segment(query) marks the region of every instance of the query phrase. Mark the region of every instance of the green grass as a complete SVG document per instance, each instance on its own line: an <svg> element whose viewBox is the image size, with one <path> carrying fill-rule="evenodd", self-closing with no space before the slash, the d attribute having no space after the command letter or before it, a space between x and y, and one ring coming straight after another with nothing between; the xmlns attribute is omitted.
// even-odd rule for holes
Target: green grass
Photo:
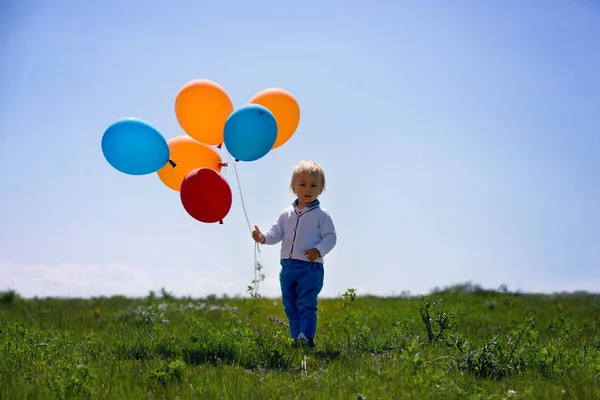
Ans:
<svg viewBox="0 0 600 400"><path fill-rule="evenodd" d="M175 298L165 291L138 300L121 297L87 299L23 299L12 291L0 293L0 399L98 398L103 399L388 399L466 399L600 399L600 296L584 293L545 295L520 295L503 290L489 291L468 284L435 291L426 297L362 297L351 289L338 299L320 299L316 350L297 348L289 340L286 319L279 299L255 298Z"/></svg>

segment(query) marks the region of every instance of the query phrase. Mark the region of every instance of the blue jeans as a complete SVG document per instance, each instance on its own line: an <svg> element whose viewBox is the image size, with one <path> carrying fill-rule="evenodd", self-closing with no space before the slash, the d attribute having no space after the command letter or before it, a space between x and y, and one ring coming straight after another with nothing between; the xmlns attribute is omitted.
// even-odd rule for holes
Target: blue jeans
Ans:
<svg viewBox="0 0 600 400"><path fill-rule="evenodd" d="M280 282L282 293L282 300L285 313L288 318L291 337L295 340L301 332L307 337L314 338L316 330L317 320L317 297L323 287L324 273L323 264L319 263L292 259L282 259L281 262L282 269L280 273Z"/></svg>

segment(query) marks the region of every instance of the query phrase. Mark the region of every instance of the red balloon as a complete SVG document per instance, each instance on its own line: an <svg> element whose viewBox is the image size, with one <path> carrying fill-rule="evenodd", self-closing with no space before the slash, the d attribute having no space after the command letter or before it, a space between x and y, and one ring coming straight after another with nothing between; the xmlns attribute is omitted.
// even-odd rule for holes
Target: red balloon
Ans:
<svg viewBox="0 0 600 400"><path fill-rule="evenodd" d="M213 169L209 168L198 168L189 172L184 179L181 185L180 194L181 201L184 208L190 216L201 222L210 223L221 222L229 212L232 204L232 191L227 181L217 172Z"/></svg>

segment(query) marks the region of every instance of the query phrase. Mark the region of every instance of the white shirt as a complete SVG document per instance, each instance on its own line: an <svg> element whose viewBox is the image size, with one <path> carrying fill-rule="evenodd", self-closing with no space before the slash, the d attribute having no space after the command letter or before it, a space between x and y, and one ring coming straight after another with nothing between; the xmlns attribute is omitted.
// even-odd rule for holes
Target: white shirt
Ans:
<svg viewBox="0 0 600 400"><path fill-rule="evenodd" d="M265 244L270 245L276 244L282 241L281 250L281 259L295 259L308 261L308 258L304 255L304 251L314 247L320 252L321 256L312 262L323 263L324 256L332 250L336 244L337 236L333 222L328 212L320 207L318 199L299 210L297 206L297 199L291 206L286 208L280 215L278 219L268 231L263 233L265 238Z"/></svg>

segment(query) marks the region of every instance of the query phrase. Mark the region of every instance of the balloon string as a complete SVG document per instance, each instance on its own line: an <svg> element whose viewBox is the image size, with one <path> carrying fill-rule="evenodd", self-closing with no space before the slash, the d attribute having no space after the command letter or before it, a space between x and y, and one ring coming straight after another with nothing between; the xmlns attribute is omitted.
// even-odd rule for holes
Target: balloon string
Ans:
<svg viewBox="0 0 600 400"><path fill-rule="evenodd" d="M250 233L252 233L252 230L250 222L248 217L247 212L245 205L239 177L235 163L233 163L235 173L239 191L242 206Z"/></svg>
<svg viewBox="0 0 600 400"><path fill-rule="evenodd" d="M247 223L248 230L252 235L252 228L248 216L244 201L241 185L235 161L232 164L234 168L235 173L242 206ZM261 279L261 273L258 267L258 260L257 253L261 253L260 247L258 242L254 242L254 268L255 276L254 283L256 286L256 291L258 291L258 286ZM231 161L231 155L227 154L227 155Z"/></svg>
<svg viewBox="0 0 600 400"><path fill-rule="evenodd" d="M235 162L232 162L234 169L238 186L242 206L246 220L248 229L251 235L252 233L252 228L249 219L244 200L240 181L239 176L237 169L236 164L239 160L235 158ZM261 253L260 247L258 242L254 242L254 262L255 278L254 283L256 286L256 291L258 291L258 285L261 279L261 275L258 264L257 253ZM173 160L169 159L168 161L171 167L175 168L177 164ZM195 162L198 160L177 160L178 163L185 162ZM218 162L219 166L223 167L227 167L229 163ZM231 157L228 152L227 155L231 161ZM218 223L223 224L222 220ZM221 145L218 146L220 150Z"/></svg>

